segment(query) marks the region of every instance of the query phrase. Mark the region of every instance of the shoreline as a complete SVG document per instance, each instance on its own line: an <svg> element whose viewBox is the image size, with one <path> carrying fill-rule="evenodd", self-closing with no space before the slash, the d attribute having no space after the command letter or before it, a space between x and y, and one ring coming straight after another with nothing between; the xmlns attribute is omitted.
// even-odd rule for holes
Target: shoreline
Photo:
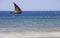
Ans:
<svg viewBox="0 0 60 38"><path fill-rule="evenodd" d="M38 31L34 31L22 32L10 31L11 32L5 31L4 32L0 32L0 37L3 38L19 38L17 37L22 38L49 38L47 37L51 38L49 37L53 38L51 37L55 38L53 37L57 38L60 37L60 31L56 31L55 33L55 31L51 32L46 32Z"/></svg>
<svg viewBox="0 0 60 38"><path fill-rule="evenodd" d="M60 36L60 30L0 30L0 37L3 38L59 38Z"/></svg>

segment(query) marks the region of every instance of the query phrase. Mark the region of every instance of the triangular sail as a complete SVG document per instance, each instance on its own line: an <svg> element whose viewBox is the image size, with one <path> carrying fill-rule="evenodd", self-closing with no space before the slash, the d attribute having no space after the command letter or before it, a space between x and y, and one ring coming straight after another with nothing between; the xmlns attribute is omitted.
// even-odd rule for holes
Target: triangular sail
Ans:
<svg viewBox="0 0 60 38"><path fill-rule="evenodd" d="M14 3L14 8L15 6L14 13L17 14L22 13L21 9Z"/></svg>

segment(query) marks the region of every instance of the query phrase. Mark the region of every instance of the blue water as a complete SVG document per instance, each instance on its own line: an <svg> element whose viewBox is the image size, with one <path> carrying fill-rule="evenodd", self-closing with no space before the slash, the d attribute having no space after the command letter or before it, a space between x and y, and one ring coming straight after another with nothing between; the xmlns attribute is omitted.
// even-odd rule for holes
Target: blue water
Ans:
<svg viewBox="0 0 60 38"><path fill-rule="evenodd" d="M18 29L23 29L21 30L25 29L29 30L32 29L30 30L35 29L39 29L37 30L44 29L59 29L60 27L60 11L23 11L22 14L15 14L10 11L0 11L0 28L8 28L9 29L13 28Z"/></svg>

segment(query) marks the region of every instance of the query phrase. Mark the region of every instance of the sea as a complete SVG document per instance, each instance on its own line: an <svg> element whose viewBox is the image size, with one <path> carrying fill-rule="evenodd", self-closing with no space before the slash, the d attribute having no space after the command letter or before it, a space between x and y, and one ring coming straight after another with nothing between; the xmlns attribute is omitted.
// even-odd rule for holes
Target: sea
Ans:
<svg viewBox="0 0 60 38"><path fill-rule="evenodd" d="M11 11L0 11L0 34L1 36L0 36L1 38L59 38L60 36L59 34L60 34L60 11L24 11L21 14L14 14L14 12ZM20 33L20 32L23 32L23 33ZM18 33L17 32L18 32ZM1 34L2 34L2 35ZM53 35L52 34L53 34ZM25 36L26 35L26 36ZM49 36L48 35L49 35ZM9 36L9 37L8 36ZM56 36L56 37L55 37Z"/></svg>

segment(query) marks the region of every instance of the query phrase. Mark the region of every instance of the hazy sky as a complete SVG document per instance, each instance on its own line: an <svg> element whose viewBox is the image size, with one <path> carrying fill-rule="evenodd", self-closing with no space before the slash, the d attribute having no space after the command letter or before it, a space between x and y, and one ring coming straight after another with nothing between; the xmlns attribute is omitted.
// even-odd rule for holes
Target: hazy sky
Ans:
<svg viewBox="0 0 60 38"><path fill-rule="evenodd" d="M24 11L54 11L58 10L59 12L60 8L60 0L0 0L0 11L13 11L14 9L14 7L13 2L14 2Z"/></svg>

